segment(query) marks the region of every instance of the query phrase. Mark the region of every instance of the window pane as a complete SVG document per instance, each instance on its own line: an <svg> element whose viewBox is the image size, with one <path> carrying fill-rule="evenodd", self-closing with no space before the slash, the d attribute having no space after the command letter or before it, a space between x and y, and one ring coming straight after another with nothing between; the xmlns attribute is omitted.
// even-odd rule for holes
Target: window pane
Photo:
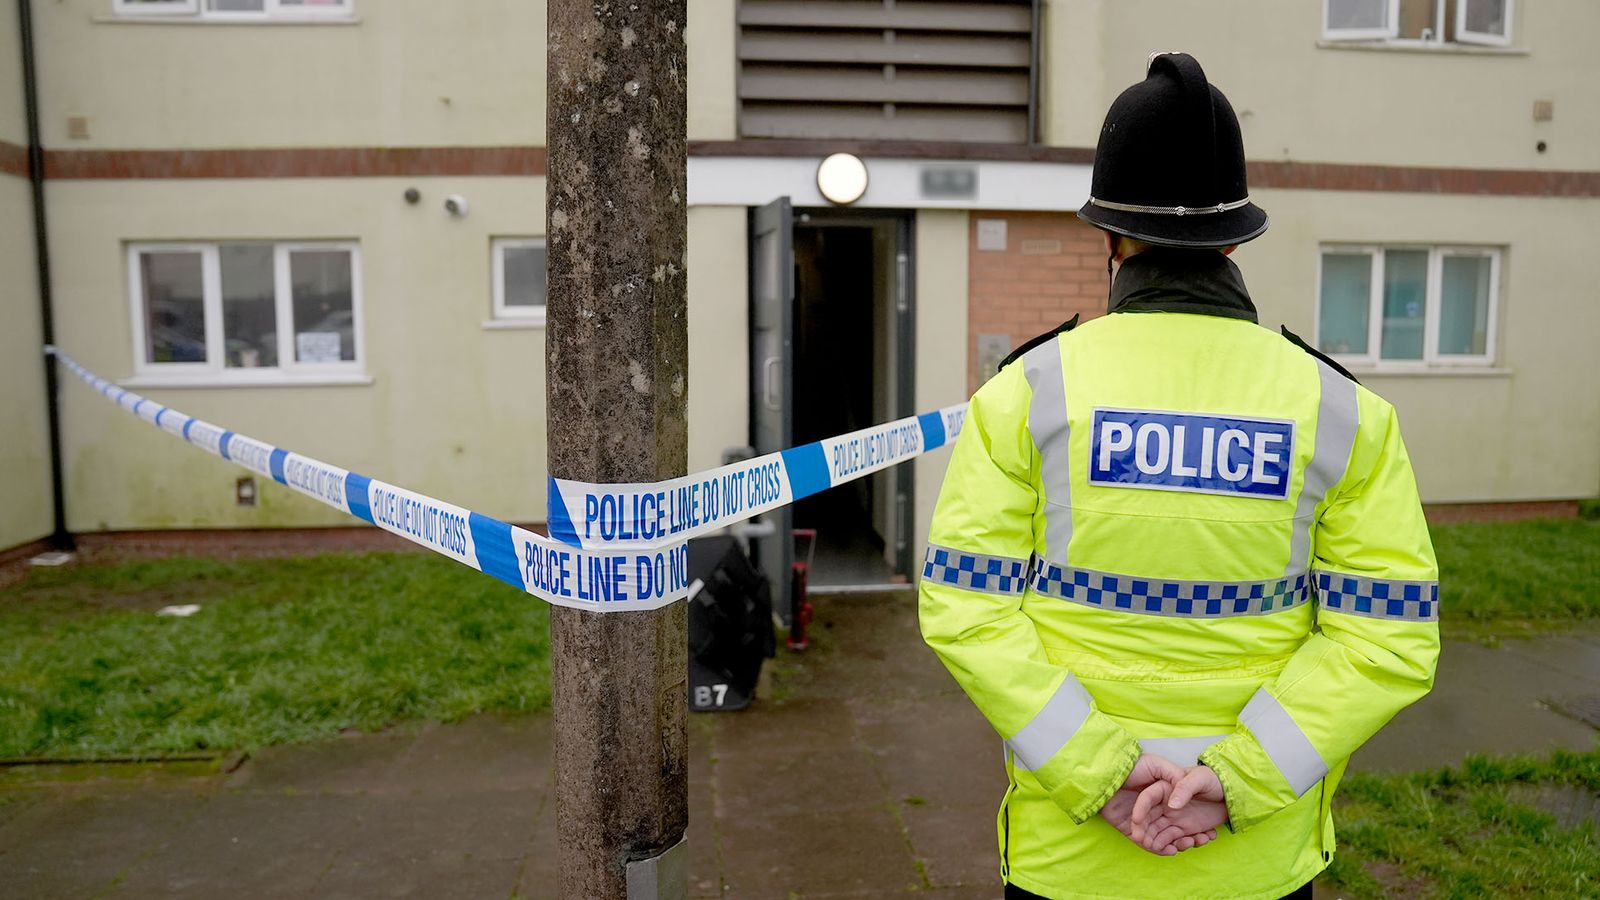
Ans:
<svg viewBox="0 0 1600 900"><path fill-rule="evenodd" d="M263 12L265 8L265 0L207 0L207 10L217 12Z"/></svg>
<svg viewBox="0 0 1600 900"><path fill-rule="evenodd" d="M1404 39L1421 40L1439 40L1436 0L1398 0L1397 37Z"/></svg>
<svg viewBox="0 0 1600 900"><path fill-rule="evenodd" d="M219 251L226 366L232 368L251 368L278 365L278 358L272 246L264 244L220 245Z"/></svg>
<svg viewBox="0 0 1600 900"><path fill-rule="evenodd" d="M295 359L300 362L321 363L355 360L351 252L344 250L302 250L290 252L291 291L295 340Z"/></svg>
<svg viewBox="0 0 1600 900"><path fill-rule="evenodd" d="M1389 0L1329 0L1327 7L1327 30L1384 29L1388 24L1388 8Z"/></svg>
<svg viewBox="0 0 1600 900"><path fill-rule="evenodd" d="M1487 352L1487 341L1491 267L1491 261L1488 257L1468 256L1444 256L1442 264L1442 286L1439 349L1440 354L1481 356Z"/></svg>
<svg viewBox="0 0 1600 900"><path fill-rule="evenodd" d="M1504 37L1507 33L1507 0L1459 0L1466 3L1465 27L1467 31L1483 34L1491 34Z"/></svg>
<svg viewBox="0 0 1600 900"><path fill-rule="evenodd" d="M1321 302L1319 328L1319 348L1323 353L1360 355L1368 353L1368 332L1370 307L1372 258L1369 254L1327 253L1322 258Z"/></svg>
<svg viewBox="0 0 1600 900"><path fill-rule="evenodd" d="M1385 265L1381 353L1382 359L1405 360L1422 360L1428 259L1428 252L1424 250L1391 250L1385 252Z"/></svg>
<svg viewBox="0 0 1600 900"><path fill-rule="evenodd" d="M140 276L143 295L147 361L153 363L184 362L206 362L202 264L201 253L186 251L181 252L144 252L140 254Z"/></svg>
<svg viewBox="0 0 1600 900"><path fill-rule="evenodd" d="M545 306L546 300L546 249L542 247L502 247L505 284L503 288L504 304L508 307L532 308Z"/></svg>

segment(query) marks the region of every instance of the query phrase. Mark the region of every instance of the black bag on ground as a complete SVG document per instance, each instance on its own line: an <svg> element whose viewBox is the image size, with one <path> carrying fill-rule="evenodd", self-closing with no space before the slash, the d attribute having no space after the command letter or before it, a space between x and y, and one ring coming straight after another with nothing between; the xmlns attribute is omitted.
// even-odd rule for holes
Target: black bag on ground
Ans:
<svg viewBox="0 0 1600 900"><path fill-rule="evenodd" d="M775 652L770 590L767 578L755 568L738 542L732 537L718 536L689 541L688 573L692 595L688 601L689 707L695 711L728 711L746 708L753 696L763 661Z"/></svg>

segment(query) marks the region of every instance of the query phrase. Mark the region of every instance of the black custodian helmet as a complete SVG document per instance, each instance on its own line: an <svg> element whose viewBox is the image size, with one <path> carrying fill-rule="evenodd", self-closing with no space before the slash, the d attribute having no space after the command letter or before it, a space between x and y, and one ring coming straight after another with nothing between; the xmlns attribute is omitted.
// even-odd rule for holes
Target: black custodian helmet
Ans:
<svg viewBox="0 0 1600 900"><path fill-rule="evenodd" d="M1223 92L1209 84L1199 63L1191 55L1173 52L1152 56L1145 80L1126 89L1111 106L1100 134L1093 165L1091 195L1078 217L1102 229L1158 245L1197 248L1220 248L1253 240L1268 228L1268 214L1249 200L1240 124Z"/></svg>

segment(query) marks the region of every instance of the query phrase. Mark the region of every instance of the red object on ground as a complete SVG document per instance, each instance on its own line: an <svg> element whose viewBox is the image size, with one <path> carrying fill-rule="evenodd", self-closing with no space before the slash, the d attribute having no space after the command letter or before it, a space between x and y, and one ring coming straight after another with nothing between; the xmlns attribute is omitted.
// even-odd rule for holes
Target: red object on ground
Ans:
<svg viewBox="0 0 1600 900"><path fill-rule="evenodd" d="M817 534L816 529L793 529L794 538L808 538L810 545L805 561L796 560L792 563L791 584L791 623L786 645L789 650L796 652L803 651L809 648L808 626L813 618L814 609L807 597L809 570L814 559Z"/></svg>

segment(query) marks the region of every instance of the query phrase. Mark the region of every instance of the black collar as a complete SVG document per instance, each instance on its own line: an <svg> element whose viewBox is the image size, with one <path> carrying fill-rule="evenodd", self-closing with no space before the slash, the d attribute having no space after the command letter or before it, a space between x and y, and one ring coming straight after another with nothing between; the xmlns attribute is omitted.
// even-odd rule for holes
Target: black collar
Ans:
<svg viewBox="0 0 1600 900"><path fill-rule="evenodd" d="M1242 273L1230 259L1218 251L1157 247L1126 258L1123 262L1111 290L1110 312L1173 312L1220 316L1258 322L1257 313L1243 282Z"/></svg>

